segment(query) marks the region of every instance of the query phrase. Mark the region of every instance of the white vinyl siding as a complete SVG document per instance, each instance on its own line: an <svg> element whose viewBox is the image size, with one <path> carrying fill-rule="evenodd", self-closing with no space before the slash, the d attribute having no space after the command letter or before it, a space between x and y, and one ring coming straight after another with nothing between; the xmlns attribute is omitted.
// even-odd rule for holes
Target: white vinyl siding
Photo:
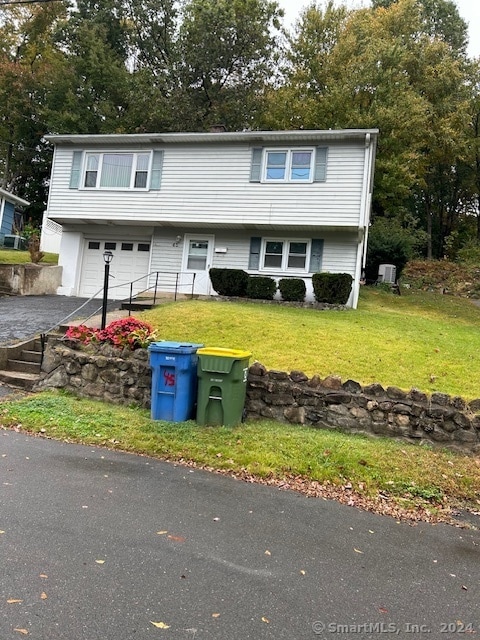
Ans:
<svg viewBox="0 0 480 640"><path fill-rule="evenodd" d="M267 225L271 228L288 226L319 227L329 226L357 228L360 222L365 150L363 145L343 143L328 144L328 173L326 182L266 183L249 183L251 167L252 151L251 145L177 145L165 147L161 169L162 182L160 191L100 189L69 189L73 148L58 147L55 155L49 202L49 217L61 223L76 219L111 222L155 223L181 227L183 223L224 227L229 224L254 225ZM113 149L102 149L103 154Z"/></svg>

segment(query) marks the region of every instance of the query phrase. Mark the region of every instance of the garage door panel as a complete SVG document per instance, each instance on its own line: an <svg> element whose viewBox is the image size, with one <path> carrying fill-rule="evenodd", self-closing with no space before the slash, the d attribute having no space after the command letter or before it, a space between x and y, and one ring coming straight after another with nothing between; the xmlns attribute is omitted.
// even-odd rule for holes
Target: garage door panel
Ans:
<svg viewBox="0 0 480 640"><path fill-rule="evenodd" d="M113 256L110 266L109 299L124 299L130 297L130 284L133 280L133 294L139 293L147 288L147 278L150 262L150 243L147 239L141 241L96 239L88 240L85 244L80 281L79 292L81 296L89 297L103 291L103 282L105 265L103 257L103 251L108 250L112 252Z"/></svg>

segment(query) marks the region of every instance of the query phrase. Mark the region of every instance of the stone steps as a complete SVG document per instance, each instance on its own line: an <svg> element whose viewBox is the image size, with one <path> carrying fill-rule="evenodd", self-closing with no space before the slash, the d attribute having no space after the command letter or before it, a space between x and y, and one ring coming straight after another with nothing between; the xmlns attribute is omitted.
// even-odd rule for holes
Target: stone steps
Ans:
<svg viewBox="0 0 480 640"><path fill-rule="evenodd" d="M40 339L33 339L21 344L2 348L2 362L3 369L0 369L0 381L12 386L30 390L40 378L41 371L42 351L42 344Z"/></svg>

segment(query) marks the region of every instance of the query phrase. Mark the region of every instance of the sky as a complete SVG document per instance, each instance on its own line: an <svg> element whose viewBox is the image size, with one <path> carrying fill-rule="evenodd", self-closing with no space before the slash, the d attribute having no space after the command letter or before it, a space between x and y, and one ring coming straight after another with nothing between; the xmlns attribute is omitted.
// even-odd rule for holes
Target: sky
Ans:
<svg viewBox="0 0 480 640"><path fill-rule="evenodd" d="M461 16L469 25L469 42L468 53L470 57L476 57L480 56L480 0L454 0ZM285 10L286 24L293 24L303 7L311 3L307 0L277 0L280 6ZM344 2L337 0L337 4L345 4L350 8L360 8L369 6L368 0L344 0Z"/></svg>

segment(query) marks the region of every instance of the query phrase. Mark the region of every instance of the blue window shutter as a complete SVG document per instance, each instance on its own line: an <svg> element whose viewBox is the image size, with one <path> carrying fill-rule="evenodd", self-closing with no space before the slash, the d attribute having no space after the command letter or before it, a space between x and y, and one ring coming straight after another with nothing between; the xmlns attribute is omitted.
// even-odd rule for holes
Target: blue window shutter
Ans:
<svg viewBox="0 0 480 640"><path fill-rule="evenodd" d="M164 151L162 150L155 150L153 153L152 169L151 173L150 186L150 190L160 190L163 165Z"/></svg>
<svg viewBox="0 0 480 640"><path fill-rule="evenodd" d="M316 273L321 271L322 265L324 239L312 239L311 243L310 262L309 273Z"/></svg>
<svg viewBox="0 0 480 640"><path fill-rule="evenodd" d="M253 148L252 151L251 163L250 178L250 182L261 182L261 169L263 150L262 148Z"/></svg>
<svg viewBox="0 0 480 640"><path fill-rule="evenodd" d="M83 151L73 151L73 158L72 163L70 180L69 187L71 189L77 189L79 188L82 159Z"/></svg>
<svg viewBox="0 0 480 640"><path fill-rule="evenodd" d="M315 167L314 182L322 182L326 181L327 163L327 157L328 147L317 147L315 157Z"/></svg>
<svg viewBox="0 0 480 640"><path fill-rule="evenodd" d="M252 270L258 270L260 266L260 257L261 241L261 237L251 237L250 241L250 245L249 264L248 268Z"/></svg>

